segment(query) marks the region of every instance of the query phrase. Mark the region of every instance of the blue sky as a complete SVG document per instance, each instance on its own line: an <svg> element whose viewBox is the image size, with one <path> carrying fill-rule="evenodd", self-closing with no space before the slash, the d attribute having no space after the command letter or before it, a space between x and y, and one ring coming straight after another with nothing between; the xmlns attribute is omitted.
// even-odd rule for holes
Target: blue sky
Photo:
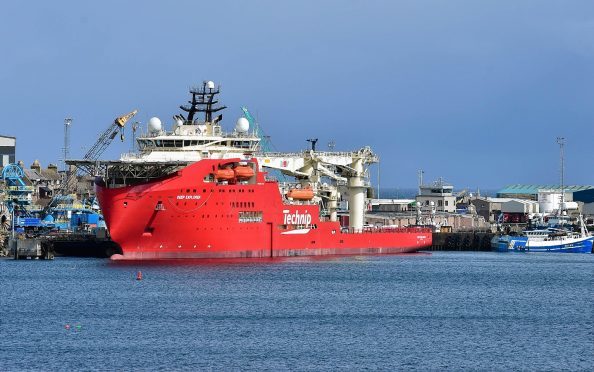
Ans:
<svg viewBox="0 0 594 372"><path fill-rule="evenodd" d="M250 107L278 150L294 151L307 148L306 138L319 137L319 149L334 141L338 151L370 146L381 156L381 186L386 187L415 187L419 168L424 170L426 182L441 177L460 188L498 188L511 183L559 183L559 150L555 137L566 137L566 184L594 184L594 1L505 1L417 0L403 1L190 1L47 1L3 2L0 6L0 134L17 136L17 157L29 165L38 158L44 166L61 158L64 117L72 117L71 156L80 158L115 117L136 108L140 110L136 118L145 126L150 117L158 116L167 123L187 99L187 88L207 79L222 85L221 100L226 104L223 125L231 129L243 105ZM114 142L103 157L113 159L130 148L130 130L126 142Z"/></svg>

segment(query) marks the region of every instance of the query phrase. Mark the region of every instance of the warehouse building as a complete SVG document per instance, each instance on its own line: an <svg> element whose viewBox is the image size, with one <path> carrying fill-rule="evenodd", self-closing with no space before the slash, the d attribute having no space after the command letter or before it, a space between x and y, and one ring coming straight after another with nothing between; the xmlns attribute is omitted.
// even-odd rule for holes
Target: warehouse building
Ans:
<svg viewBox="0 0 594 372"><path fill-rule="evenodd" d="M525 199L537 201L539 200L539 192L558 193L560 196L561 190L561 185L536 184L516 184L512 185L509 185L497 192L497 198L504 198ZM565 195L565 200L568 201L574 200L573 195L578 192L591 189L594 189L594 185L567 185L563 187Z"/></svg>
<svg viewBox="0 0 594 372"><path fill-rule="evenodd" d="M594 186L593 188L578 191L573 194L573 199L574 201L583 203L583 214L589 216L594 216Z"/></svg>
<svg viewBox="0 0 594 372"><path fill-rule="evenodd" d="M555 185L515 184L509 185L497 192L497 196L501 198L512 198L539 201L540 213L550 213L558 209L562 199L565 202L568 209L577 209L586 216L594 216L594 185L568 185L563 187L563 198L561 198L562 190L560 185Z"/></svg>

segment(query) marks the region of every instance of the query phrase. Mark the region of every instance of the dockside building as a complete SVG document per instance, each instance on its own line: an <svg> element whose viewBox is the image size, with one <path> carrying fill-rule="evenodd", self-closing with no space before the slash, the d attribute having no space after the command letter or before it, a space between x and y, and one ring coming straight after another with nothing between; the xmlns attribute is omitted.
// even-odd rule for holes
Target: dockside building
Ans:
<svg viewBox="0 0 594 372"><path fill-rule="evenodd" d="M15 162L16 148L16 137L7 136L3 135L0 135L0 166L3 167L7 165Z"/></svg>

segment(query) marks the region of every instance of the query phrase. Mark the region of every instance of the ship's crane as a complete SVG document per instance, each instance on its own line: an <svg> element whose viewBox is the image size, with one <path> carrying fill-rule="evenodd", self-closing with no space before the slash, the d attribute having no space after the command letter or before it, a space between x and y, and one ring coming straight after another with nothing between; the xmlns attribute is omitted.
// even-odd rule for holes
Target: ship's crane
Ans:
<svg viewBox="0 0 594 372"><path fill-rule="evenodd" d="M97 160L119 132L121 141L124 141L124 129L125 125L131 118L135 116L138 110L134 110L126 114L118 117L117 117L101 135L92 147L86 153L83 158L85 160ZM64 189L62 194L66 195L72 191L75 187L77 179L76 175L81 175L77 170L74 177L71 172L67 172L66 179L64 183Z"/></svg>
<svg viewBox="0 0 594 372"><path fill-rule="evenodd" d="M120 133L120 137L123 142L124 136L123 130L126 122L136 115L137 110L133 110L133 111L121 116L116 118L112 124L104 131L96 142L87 153L83 157L84 160L96 160L105 150L118 133Z"/></svg>
<svg viewBox="0 0 594 372"><path fill-rule="evenodd" d="M292 154L284 153L264 153L257 156L260 164L266 168L279 170L284 174L297 178L303 184L310 184L314 190L318 190L322 177L327 177L335 181L338 186L343 186L348 190L349 204L349 228L360 231L363 227L363 220L366 191L369 186L368 179L368 166L379 161L378 156L373 153L369 147L365 147L357 151L347 152L322 152L311 150L301 153ZM324 190L328 201L328 206L331 220L336 220L336 212L338 197L338 190Z"/></svg>
<svg viewBox="0 0 594 372"><path fill-rule="evenodd" d="M245 106L242 106L241 109L244 114L244 116L249 122L251 128L254 128L255 133L261 140L261 148L262 152L270 152L272 147L270 141L270 137L266 135L260 127L256 120L250 112Z"/></svg>
<svg viewBox="0 0 594 372"><path fill-rule="evenodd" d="M242 106L241 109L243 111L245 118L249 121L250 125L254 126L255 127L256 122L254 118L249 111L246 106Z"/></svg>
<svg viewBox="0 0 594 372"><path fill-rule="evenodd" d="M122 142L124 139L123 129L125 125L131 118L135 116L138 111L134 110L126 114L118 117L117 117L101 135L92 147L87 152L84 156L84 160L97 160L109 145L119 132ZM74 191L76 185L78 172L74 172L74 173L67 171L63 186L59 193L52 199L45 209L45 212L47 212L61 201L65 196Z"/></svg>

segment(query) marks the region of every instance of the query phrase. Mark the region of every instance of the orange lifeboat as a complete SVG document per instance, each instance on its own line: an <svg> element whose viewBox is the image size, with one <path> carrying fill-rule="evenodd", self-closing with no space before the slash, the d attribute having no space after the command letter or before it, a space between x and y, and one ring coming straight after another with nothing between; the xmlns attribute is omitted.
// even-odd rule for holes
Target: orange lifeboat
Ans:
<svg viewBox="0 0 594 372"><path fill-rule="evenodd" d="M285 195L289 198L291 198L295 200L309 200L313 199L314 195L313 189L309 188L305 188L303 189L292 189Z"/></svg>
<svg viewBox="0 0 594 372"><path fill-rule="evenodd" d="M217 169L214 174L216 179L220 181L226 181L231 180L235 178L235 174L232 168L225 168L223 169Z"/></svg>
<svg viewBox="0 0 594 372"><path fill-rule="evenodd" d="M247 165L239 165L234 169L236 177L241 180L245 180L250 178L254 176L254 174L255 174L253 169Z"/></svg>

